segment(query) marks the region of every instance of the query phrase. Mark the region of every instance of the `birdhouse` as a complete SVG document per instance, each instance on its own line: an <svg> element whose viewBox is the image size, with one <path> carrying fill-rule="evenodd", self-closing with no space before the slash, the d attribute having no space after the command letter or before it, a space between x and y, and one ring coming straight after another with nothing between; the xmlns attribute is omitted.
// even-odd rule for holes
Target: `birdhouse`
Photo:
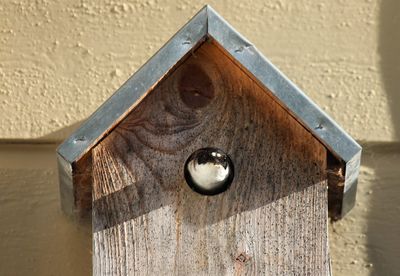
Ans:
<svg viewBox="0 0 400 276"><path fill-rule="evenodd" d="M97 275L127 275L134 274L167 275L171 274L194 275L328 275L330 268L327 232L328 213L334 219L339 219L354 206L361 151L361 147L298 88L289 80L248 41L210 7L205 6L131 77L74 133L58 148L61 200L64 211L79 218L91 216L93 233L93 272Z"/></svg>

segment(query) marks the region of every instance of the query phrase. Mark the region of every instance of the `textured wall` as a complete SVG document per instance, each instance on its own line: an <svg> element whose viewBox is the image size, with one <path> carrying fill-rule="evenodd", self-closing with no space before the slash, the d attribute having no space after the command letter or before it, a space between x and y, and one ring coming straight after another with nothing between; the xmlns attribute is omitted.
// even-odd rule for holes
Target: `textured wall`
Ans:
<svg viewBox="0 0 400 276"><path fill-rule="evenodd" d="M104 1L93 1L3 0L0 4L0 92L1 111L0 137L8 139L23 138L61 139L65 134L64 128L71 126L87 117L111 94L204 4L198 1ZM358 140L386 141L399 140L393 130L393 120L380 71L379 38L379 22L380 1L359 0L355 1L331 0L312 1L308 0L294 1L284 0L258 1L211 1L212 6L252 42Z"/></svg>
<svg viewBox="0 0 400 276"><path fill-rule="evenodd" d="M0 275L87 275L90 270L90 229L70 223L60 212L54 154L55 144L62 140L106 99L189 19L204 4L198 1L178 0L119 1L51 0L1 0L0 5L0 186ZM360 178L357 207L343 220L330 226L333 269L336 275L394 275L400 271L400 238L400 219L398 207L400 168L400 72L400 0L318 0L267 0L252 1L210 1L209 3L239 31L257 46L261 51L354 137L366 146ZM38 142L53 144L37 146Z"/></svg>

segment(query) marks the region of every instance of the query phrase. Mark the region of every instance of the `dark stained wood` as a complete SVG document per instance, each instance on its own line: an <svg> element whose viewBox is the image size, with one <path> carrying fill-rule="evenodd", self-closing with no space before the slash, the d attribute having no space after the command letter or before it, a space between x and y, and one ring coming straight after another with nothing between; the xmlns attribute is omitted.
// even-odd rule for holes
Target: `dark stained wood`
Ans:
<svg viewBox="0 0 400 276"><path fill-rule="evenodd" d="M289 275L327 275L329 271L327 230L327 196L326 149L292 117L212 43L206 43L164 80L102 141L92 150L93 182L92 192L93 208L93 271L95 275ZM204 147L217 147L228 153L235 165L235 178L229 190L215 196L206 196L198 194L189 188L183 177L183 165L191 152Z"/></svg>
<svg viewBox="0 0 400 276"><path fill-rule="evenodd" d="M214 97L215 93L214 88L212 81L205 71L199 66L195 64L188 64L185 69L185 73L180 78L177 85L177 89L182 100L187 106L195 109L204 107L209 104Z"/></svg>
<svg viewBox="0 0 400 276"><path fill-rule="evenodd" d="M332 220L337 220L341 218L342 202L343 193L345 181L345 176L344 171L345 165L340 161L332 155L328 153L327 158L327 166L328 188L328 197L329 215Z"/></svg>
<svg viewBox="0 0 400 276"><path fill-rule="evenodd" d="M92 191L92 153L91 151L86 154L79 160L72 165L73 172L74 194L74 199L75 211L78 219L83 219L90 218L92 207L91 209L92 203L91 197Z"/></svg>

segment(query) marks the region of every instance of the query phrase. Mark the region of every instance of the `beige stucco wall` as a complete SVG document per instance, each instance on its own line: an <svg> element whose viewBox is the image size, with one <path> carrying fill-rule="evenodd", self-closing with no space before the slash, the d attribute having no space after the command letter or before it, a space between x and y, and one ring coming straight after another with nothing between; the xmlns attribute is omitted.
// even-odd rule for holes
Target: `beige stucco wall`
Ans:
<svg viewBox="0 0 400 276"><path fill-rule="evenodd" d="M205 3L199 1L167 0L130 1L40 0L35 1L15 0L1 0L0 8L0 189L0 275L86 275L90 268L90 229L86 226L73 224L64 217L59 209L59 204L54 153L55 146L108 97ZM397 200L400 196L400 57L400 1L394 0L318 0L267 0L251 1L208 1L214 8L251 41L274 63L353 136L367 147L360 176L358 203L350 215L330 228L333 268L335 275L395 275L400 269L400 240L396 234L400 233L400 218Z"/></svg>
<svg viewBox="0 0 400 276"><path fill-rule="evenodd" d="M1 119L0 137L10 139L23 138L59 139L63 137L54 133L81 121L94 111L123 82L142 64L199 9L204 5L201 1L152 0L146 1L93 1L3 0L0 4L0 84ZM393 118L382 72L383 50L392 46L382 44L390 41L397 33L387 34L388 38L382 38L383 2L363 0L346 1L321 0L317 1L307 0L296 1L282 0L258 1L210 1L213 7L242 33L357 139L376 141L394 141L399 139L393 128Z"/></svg>

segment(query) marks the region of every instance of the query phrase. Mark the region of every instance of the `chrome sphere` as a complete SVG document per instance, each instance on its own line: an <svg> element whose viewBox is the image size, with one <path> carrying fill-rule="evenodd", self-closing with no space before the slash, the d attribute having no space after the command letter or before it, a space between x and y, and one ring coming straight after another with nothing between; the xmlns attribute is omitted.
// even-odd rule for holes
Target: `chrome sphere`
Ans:
<svg viewBox="0 0 400 276"><path fill-rule="evenodd" d="M193 190L204 195L214 195L222 192L229 188L234 176L234 169L233 164L229 156L221 150L216 148L202 148L191 154L185 164L184 173L186 181Z"/></svg>

